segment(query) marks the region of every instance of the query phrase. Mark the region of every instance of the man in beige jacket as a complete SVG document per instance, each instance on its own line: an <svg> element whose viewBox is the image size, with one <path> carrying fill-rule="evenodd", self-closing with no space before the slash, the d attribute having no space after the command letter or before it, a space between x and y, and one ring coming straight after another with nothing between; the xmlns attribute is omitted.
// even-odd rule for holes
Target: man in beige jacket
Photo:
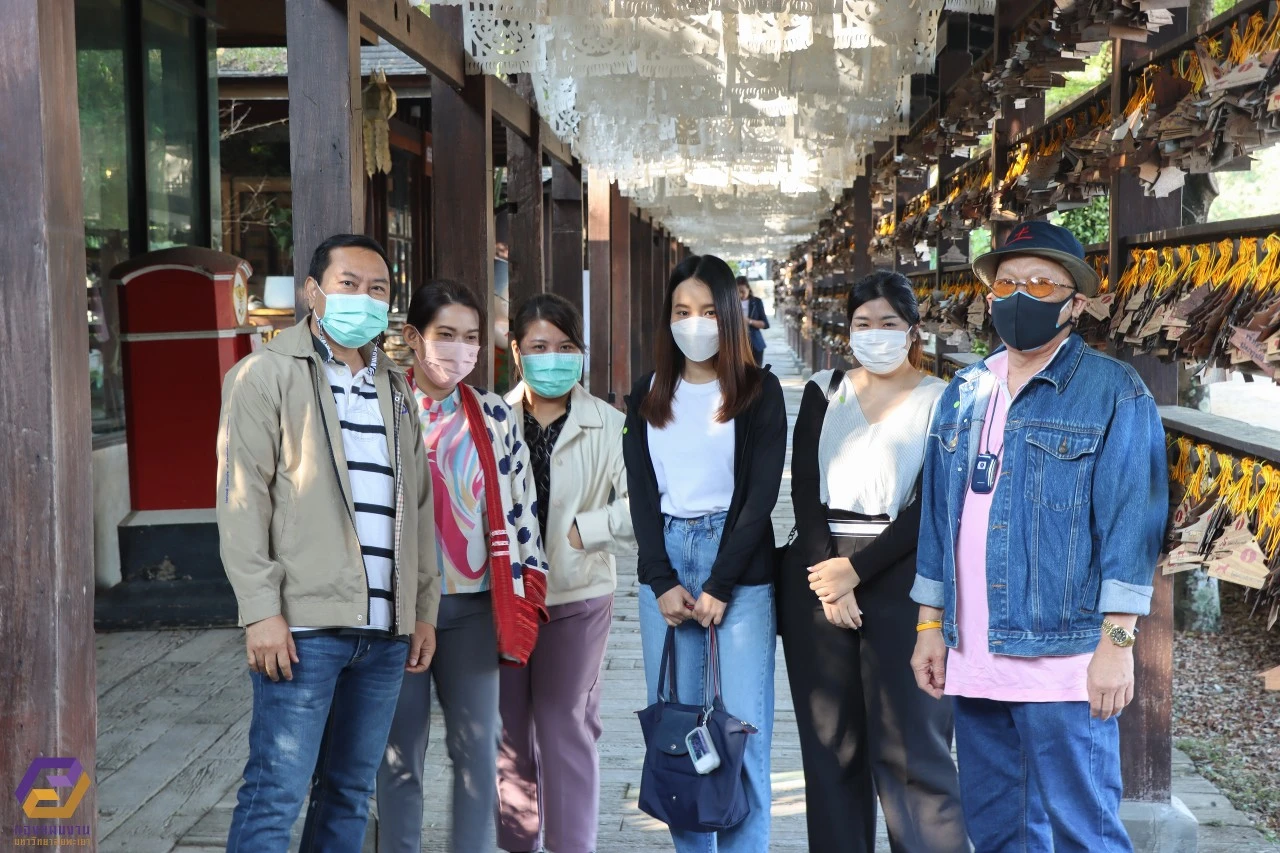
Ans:
<svg viewBox="0 0 1280 853"><path fill-rule="evenodd" d="M299 809L310 794L303 846L307 850L359 850L364 836L369 805L404 673L426 671L434 650L439 589L429 466L405 375L373 342L386 328L390 294L389 268L382 246L365 236L340 234L323 242L313 255L305 288L309 317L236 365L225 377L218 445L217 513L222 560L238 600L254 697L249 756L227 844L228 853L286 850Z"/></svg>

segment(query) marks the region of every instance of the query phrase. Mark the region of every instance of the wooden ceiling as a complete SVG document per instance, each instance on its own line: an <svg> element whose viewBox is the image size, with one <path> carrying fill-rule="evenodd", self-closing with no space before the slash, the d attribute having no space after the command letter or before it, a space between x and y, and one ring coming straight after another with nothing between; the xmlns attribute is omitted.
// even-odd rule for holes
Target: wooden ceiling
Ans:
<svg viewBox="0 0 1280 853"><path fill-rule="evenodd" d="M217 30L216 38L219 47L284 47L286 43L285 0L217 0L213 17L223 26Z"/></svg>

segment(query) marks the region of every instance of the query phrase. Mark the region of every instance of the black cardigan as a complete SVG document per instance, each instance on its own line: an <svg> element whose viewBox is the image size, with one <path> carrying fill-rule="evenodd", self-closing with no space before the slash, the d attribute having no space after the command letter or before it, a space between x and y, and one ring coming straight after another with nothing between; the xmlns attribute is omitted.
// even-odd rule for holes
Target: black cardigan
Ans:
<svg viewBox="0 0 1280 853"><path fill-rule="evenodd" d="M828 524L828 507L821 502L818 447L828 402L825 389L811 380L806 386L793 434L792 479L792 497L796 520L797 535L789 550L788 561L801 560L806 567L837 556L849 558L853 561L861 584L865 584L911 555L917 548L920 519L920 481L917 480L916 497L876 538L857 551L857 560L853 560L855 546L863 543L850 537L832 537Z"/></svg>
<svg viewBox="0 0 1280 853"><path fill-rule="evenodd" d="M723 602L729 602L736 585L760 585L774 582L774 536L771 515L779 495L786 450L786 414L781 385L772 372L765 370L760 394L752 405L734 420L735 442L734 488L716 561L702 590ZM652 373L638 380L627 399L627 415L623 446L628 478L630 510L639 550L638 576L658 597L680 584L666 552L660 497L649 448L647 424L638 412L651 387Z"/></svg>

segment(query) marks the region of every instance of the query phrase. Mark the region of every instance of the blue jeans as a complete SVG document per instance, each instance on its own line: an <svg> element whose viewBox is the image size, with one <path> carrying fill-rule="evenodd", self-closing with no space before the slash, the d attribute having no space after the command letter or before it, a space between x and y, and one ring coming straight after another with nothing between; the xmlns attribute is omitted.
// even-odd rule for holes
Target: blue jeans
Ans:
<svg viewBox="0 0 1280 853"><path fill-rule="evenodd" d="M304 801L311 796L300 850L304 853L361 850L377 771L383 756L404 673L408 644L396 640L345 636L316 636L295 640L299 662L292 665L293 680L276 682L252 672L253 710L249 738L250 752L227 843L227 853L278 853L289 849L291 830Z"/></svg>
<svg viewBox="0 0 1280 853"><path fill-rule="evenodd" d="M717 629L721 662L721 693L727 711L758 728L760 733L749 738L744 759L750 813L740 825L718 833L671 832L677 853L764 853L769 847L771 811L770 752L773 723L776 620L773 585L736 586L721 625ZM665 539L666 551L681 584L697 599L716 558L725 522L724 512L693 519L666 518ZM703 701L701 686L705 684L706 630L690 619L676 630L677 679L681 689L680 701L692 703ZM651 588L642 585L639 594L640 626L649 702L656 701L658 670L667 629Z"/></svg>
<svg viewBox="0 0 1280 853"><path fill-rule="evenodd" d="M979 853L1085 853L1132 853L1133 848L1118 814L1122 794L1118 719L1103 721L1091 717L1087 702L1014 703L958 697L954 701L955 731L962 805L971 840Z"/></svg>

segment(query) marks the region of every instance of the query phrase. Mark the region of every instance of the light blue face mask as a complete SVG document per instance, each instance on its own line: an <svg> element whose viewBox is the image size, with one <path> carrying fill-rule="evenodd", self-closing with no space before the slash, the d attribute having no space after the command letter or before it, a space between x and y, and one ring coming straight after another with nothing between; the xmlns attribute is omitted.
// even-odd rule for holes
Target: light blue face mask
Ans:
<svg viewBox="0 0 1280 853"><path fill-rule="evenodd" d="M318 319L326 334L343 347L356 348L364 346L388 328L389 304L375 299L367 294L328 294L325 298L324 316Z"/></svg>
<svg viewBox="0 0 1280 853"><path fill-rule="evenodd" d="M521 365L524 381L538 396L548 399L555 399L568 394L581 378L583 369L583 355L579 353L541 353L521 356Z"/></svg>

